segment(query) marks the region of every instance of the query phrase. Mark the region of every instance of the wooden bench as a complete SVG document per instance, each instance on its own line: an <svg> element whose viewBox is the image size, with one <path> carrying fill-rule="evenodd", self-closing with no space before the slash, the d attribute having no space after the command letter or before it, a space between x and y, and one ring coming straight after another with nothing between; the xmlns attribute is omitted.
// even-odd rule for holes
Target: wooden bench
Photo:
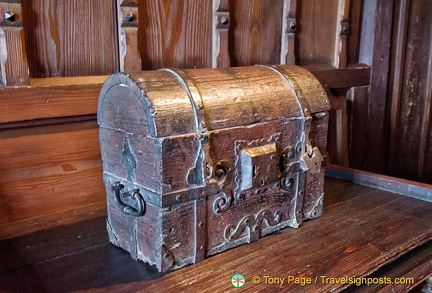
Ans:
<svg viewBox="0 0 432 293"><path fill-rule="evenodd" d="M69 225L57 227L6 240L0 241L0 290L11 292L59 292L80 291L95 292L110 291L133 292L231 292L278 292L282 291L299 292L341 292L388 292L392 289L402 293L412 289L419 293L424 281L432 272L432 203L382 190L326 177L324 211L322 218L304 223L300 229L285 229L251 244L242 246L214 256L200 263L166 274L158 273L155 268L132 260L128 253L109 244L105 226L105 216ZM334 278L346 278L350 277L391 278L405 278L406 284L360 286L337 283ZM234 273L242 273L246 278L246 283L242 289L234 289L229 280ZM310 277L312 285L287 284L288 277L306 281ZM264 276L286 278L283 286L268 283L270 279ZM260 277L260 284L254 284L251 279L255 276ZM351 174L351 178L356 176L356 172L344 170L345 174Z"/></svg>

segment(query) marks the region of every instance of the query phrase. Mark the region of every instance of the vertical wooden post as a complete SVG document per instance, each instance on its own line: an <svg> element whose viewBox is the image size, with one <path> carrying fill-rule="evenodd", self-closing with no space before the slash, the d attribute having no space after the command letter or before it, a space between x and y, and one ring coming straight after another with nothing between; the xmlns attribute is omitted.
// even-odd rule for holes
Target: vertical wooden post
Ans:
<svg viewBox="0 0 432 293"><path fill-rule="evenodd" d="M338 4L336 32L335 43L334 60L333 64L336 69L342 69L346 68L347 62L347 36L350 31L349 22L348 17L349 19L349 0L339 0Z"/></svg>
<svg viewBox="0 0 432 293"><path fill-rule="evenodd" d="M325 83L324 88L329 98L332 110L335 110L336 115L335 119L336 125L335 134L336 132L336 144L337 160L332 160L337 163L337 165L348 167L349 166L348 137L348 126L347 107L346 102L347 98L347 94L346 90L343 90L338 93L338 95L334 95Z"/></svg>
<svg viewBox="0 0 432 293"><path fill-rule="evenodd" d="M213 18L212 50L212 68L221 67L229 67L231 63L230 59L229 50L229 29L231 21L229 11L229 0L212 0L213 10Z"/></svg>
<svg viewBox="0 0 432 293"><path fill-rule="evenodd" d="M20 2L17 0L10 0L6 1L0 1L0 85L17 86L29 85L30 81L29 74L29 69L25 52L24 32L22 22L22 11Z"/></svg>
<svg viewBox="0 0 432 293"><path fill-rule="evenodd" d="M120 72L137 72L142 70L142 66L140 53L138 45L138 26L139 22L138 7L138 0L118 0L118 23L119 45Z"/></svg>
<svg viewBox="0 0 432 293"><path fill-rule="evenodd" d="M297 0L284 0L283 5L282 29L281 44L280 64L295 64L295 34L297 27L296 18Z"/></svg>
<svg viewBox="0 0 432 293"><path fill-rule="evenodd" d="M402 91L406 45L407 29L409 18L409 9L408 0L397 1L397 5L395 8L395 14L398 13L398 21L393 25L397 26L397 31L395 43L395 50L393 74L391 78L390 83L392 86L390 117L390 132L389 149L392 150L396 149L397 145L397 134L399 121L398 120ZM397 162L388 156L389 159L386 166L391 170Z"/></svg>
<svg viewBox="0 0 432 293"><path fill-rule="evenodd" d="M386 153L388 150L388 121L386 116L387 110L388 79L390 62L390 50L392 29L393 11L394 1L379 0L372 2L375 6L374 16L375 24L374 35L370 35L373 40L373 47L371 73L371 84L368 111L368 117L367 146L366 153L365 170L377 173L384 173L386 162Z"/></svg>

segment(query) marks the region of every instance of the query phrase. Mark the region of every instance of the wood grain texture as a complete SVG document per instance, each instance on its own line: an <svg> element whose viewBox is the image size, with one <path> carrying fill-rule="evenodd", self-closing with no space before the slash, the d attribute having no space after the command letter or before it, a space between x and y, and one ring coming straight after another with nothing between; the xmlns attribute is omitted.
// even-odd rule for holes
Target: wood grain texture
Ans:
<svg viewBox="0 0 432 293"><path fill-rule="evenodd" d="M106 200L94 202L73 209L64 211L64 210L51 214L41 214L34 217L4 224L0 224L0 239L8 239L24 235L30 234L35 232L73 223L79 223L91 219L101 217L106 215Z"/></svg>
<svg viewBox="0 0 432 293"><path fill-rule="evenodd" d="M0 27L0 48L2 60L0 66L2 68L1 81L2 85L19 86L27 85L30 83L29 72L26 55L24 49L24 32L22 28L16 27ZM2 50L4 45L6 45L6 50Z"/></svg>
<svg viewBox="0 0 432 293"><path fill-rule="evenodd" d="M231 22L231 19L229 11L229 0L213 0L212 3L212 67L230 67L231 62L230 58L229 49L229 37L230 35L229 30Z"/></svg>
<svg viewBox="0 0 432 293"><path fill-rule="evenodd" d="M365 86L370 84L370 67L363 65L348 66L348 69L343 69L337 70L333 68L327 66L322 66L310 65L304 67L312 72L317 79L324 85L326 85L332 90L346 92L349 88L357 86Z"/></svg>
<svg viewBox="0 0 432 293"><path fill-rule="evenodd" d="M108 74L118 70L118 64L117 44L115 31L117 26L115 19L114 1L56 0L44 0L40 1L22 0L24 20L24 29L26 33L26 43L31 77L52 77L98 75Z"/></svg>
<svg viewBox="0 0 432 293"><path fill-rule="evenodd" d="M390 58L391 30L391 26L393 15L393 2L379 0L376 3L374 17L376 21L376 25L373 36L374 42L371 71L371 85L368 109L368 120L366 158L365 163L365 170L377 173L383 173L385 169L388 141L388 137L387 133L389 120L385 113L388 111L387 103L388 85L389 62Z"/></svg>
<svg viewBox="0 0 432 293"><path fill-rule="evenodd" d="M295 33L297 29L297 23L296 19L297 11L297 0L283 0L283 7L282 26L281 39L280 60L280 64L295 64L296 59L295 52Z"/></svg>
<svg viewBox="0 0 432 293"><path fill-rule="evenodd" d="M347 42L348 36L350 32L349 18L350 6L350 0L338 0L338 6L336 16L335 41L335 49L334 53L333 64L335 68L342 69L346 68L347 62Z"/></svg>
<svg viewBox="0 0 432 293"><path fill-rule="evenodd" d="M333 165L328 165L326 169L326 174L327 176L366 186L372 187L383 190L396 193L430 202L432 202L432 185L393 177L384 175L381 175L369 172Z"/></svg>
<svg viewBox="0 0 432 293"><path fill-rule="evenodd" d="M345 95L334 96L329 93L329 98L332 108L334 114L332 118L335 119L333 131L336 137L336 151L335 153L336 157L330 157L330 161L342 166L349 166L348 137L348 121L346 97Z"/></svg>
<svg viewBox="0 0 432 293"><path fill-rule="evenodd" d="M349 22L350 30L347 41L347 64L354 64L359 63L359 55L360 41L362 25L362 19L364 0L350 0L349 18Z"/></svg>
<svg viewBox="0 0 432 293"><path fill-rule="evenodd" d="M5 110L0 117L0 123L6 123L19 121L70 116L96 114L98 96L103 83L107 78L107 76L89 76L87 77L76 77L54 78L32 79L30 87L22 87L18 88L10 87L0 87L0 108ZM356 86L368 85L370 77L370 68L366 66L349 67L348 69L338 70L320 67L314 67L308 68L322 84L326 84L332 89L341 89Z"/></svg>
<svg viewBox="0 0 432 293"><path fill-rule="evenodd" d="M401 92L403 80L404 61L406 49L406 40L408 20L409 13L408 0L396 2L394 17L394 26L392 34L392 56L390 66L390 77L389 84L392 90L391 95L390 124L390 130L389 148L394 149L396 148L398 133L397 135L398 127L398 116L400 109ZM392 167L393 163L388 161L387 168Z"/></svg>
<svg viewBox="0 0 432 293"><path fill-rule="evenodd" d="M364 165L366 148L366 136L368 117L367 109L369 94L369 86L352 87L347 93L347 111L349 130L348 129L349 157L349 166L356 169L363 169Z"/></svg>
<svg viewBox="0 0 432 293"><path fill-rule="evenodd" d="M282 28L283 0L230 0L230 7L231 15L233 19L231 25L230 30L232 34L231 50L231 66L242 66L258 64L280 64L280 58L281 40Z"/></svg>
<svg viewBox="0 0 432 293"><path fill-rule="evenodd" d="M1 18L0 23L0 85L19 86L28 85L30 81L29 76L29 70L25 48L24 32L22 24L22 10L19 1L0 1L0 14ZM14 13L13 19L9 20L4 18L6 12L10 12Z"/></svg>
<svg viewBox="0 0 432 293"><path fill-rule="evenodd" d="M333 65L334 61L335 43L336 43L335 36L336 27L340 25L337 22L338 0L323 1L311 0L307 0L303 1L299 1L297 8L298 10L298 23L299 27L296 34L298 38L298 47L296 47L296 55L298 64L302 66L314 64L322 64Z"/></svg>
<svg viewBox="0 0 432 293"><path fill-rule="evenodd" d="M374 0L363 0L362 19L361 31L360 35L359 54L359 62L366 64L370 66L372 63L372 59L373 55L375 38L372 37L375 33L376 17L375 19L376 1Z"/></svg>
<svg viewBox="0 0 432 293"><path fill-rule="evenodd" d="M405 284L379 284L367 286L366 285L350 288L350 293L369 293L402 292L411 292L409 293L421 292L416 290L412 291L410 290L422 283L429 276L432 271L432 242L428 242L428 243L417 248L410 252L388 265L381 268L370 276L372 278L390 278L394 280L399 277L403 283L404 278L411 278L414 280L405 280L410 281Z"/></svg>
<svg viewBox="0 0 432 293"><path fill-rule="evenodd" d="M101 173L102 169L99 149L98 130L95 122L84 122L75 124L40 127L36 127L32 129L5 130L0 133L1 140L0 153L2 164L0 168L0 185L1 191L0 224L7 224L81 208L85 206L103 201L104 197ZM11 234L2 230L2 234Z"/></svg>
<svg viewBox="0 0 432 293"><path fill-rule="evenodd" d="M328 178L325 188L329 201L325 201L325 210L322 218L305 223L301 229L284 229L280 233L262 239L250 245L242 246L212 257L198 264L165 274L157 273L153 267L131 260L129 255L107 243L107 235L100 232L105 230L105 219L97 219L40 232L0 242L0 259L2 264L0 278L0 288L15 292L41 291L48 292L68 292L75 291L98 292L114 291L133 292L173 292L185 291L196 292L227 292L234 291L228 279L235 273L240 272L246 276L246 283L241 292L322 292L339 291L347 287L341 284L293 285L282 287L264 283L263 276L285 277L290 276L314 278L318 276L339 277L352 277L367 276L379 267L403 257L409 250L418 251L423 255L429 257L432 229L431 206L419 201L393 194ZM262 283L258 285L252 283L251 278L256 275L261 277ZM402 264L401 268L409 269Z"/></svg>
<svg viewBox="0 0 432 293"><path fill-rule="evenodd" d="M139 22L138 0L116 0L117 4L117 10L118 34L120 71L123 72L137 72L142 70L140 51L138 40L139 36L138 26Z"/></svg>
<svg viewBox="0 0 432 293"><path fill-rule="evenodd" d="M102 84L106 80L107 76L96 76L98 77L74 78L49 78L41 80L37 80L33 82L34 86L17 88L11 87L0 87L0 107L2 110L2 115L0 115L0 123L4 123L37 119L49 118L80 115L95 114L97 109L97 102Z"/></svg>
<svg viewBox="0 0 432 293"><path fill-rule="evenodd" d="M156 69L164 67L191 68L195 68L211 67L211 2L190 0L180 1L162 0L139 1L140 20L139 25L139 45L141 48L141 57L143 65L143 69Z"/></svg>
<svg viewBox="0 0 432 293"><path fill-rule="evenodd" d="M404 57L395 49L394 53L403 67L395 68L394 82L399 90L395 92L394 107L398 110L393 112L392 120L394 124L392 151L388 155L388 171L390 175L396 176L413 180L420 180L432 183L431 168L427 166L431 162L427 150L430 139L432 98L431 93L432 66L430 59L432 48L432 37L428 28L432 26L432 7L428 1L410 1L407 8L409 12L406 27L406 49ZM404 27L395 27L395 31L404 30ZM401 21L404 21L403 14ZM406 155L397 155L402 153Z"/></svg>

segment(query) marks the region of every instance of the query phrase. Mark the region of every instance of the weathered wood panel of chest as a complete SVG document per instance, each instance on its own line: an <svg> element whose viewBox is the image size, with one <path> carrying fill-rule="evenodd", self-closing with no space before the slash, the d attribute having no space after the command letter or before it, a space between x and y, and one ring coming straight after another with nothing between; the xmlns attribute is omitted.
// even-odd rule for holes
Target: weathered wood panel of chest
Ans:
<svg viewBox="0 0 432 293"><path fill-rule="evenodd" d="M98 118L108 209L107 229L112 243L130 252L132 257L156 265L159 270L164 271L200 261L208 256L251 241L285 227L299 228L303 220L319 217L322 211L324 173L321 168L322 154L326 148L329 103L323 88L311 73L297 66L280 65L230 68L177 70L167 69L130 74L114 74L105 83L101 91L98 109Z"/></svg>

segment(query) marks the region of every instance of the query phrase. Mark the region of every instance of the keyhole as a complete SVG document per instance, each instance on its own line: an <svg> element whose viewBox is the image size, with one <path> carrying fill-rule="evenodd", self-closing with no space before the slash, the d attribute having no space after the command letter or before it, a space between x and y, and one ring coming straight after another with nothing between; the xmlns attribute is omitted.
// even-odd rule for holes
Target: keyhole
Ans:
<svg viewBox="0 0 432 293"><path fill-rule="evenodd" d="M263 178L261 178L261 186L264 186L265 184L265 179Z"/></svg>

